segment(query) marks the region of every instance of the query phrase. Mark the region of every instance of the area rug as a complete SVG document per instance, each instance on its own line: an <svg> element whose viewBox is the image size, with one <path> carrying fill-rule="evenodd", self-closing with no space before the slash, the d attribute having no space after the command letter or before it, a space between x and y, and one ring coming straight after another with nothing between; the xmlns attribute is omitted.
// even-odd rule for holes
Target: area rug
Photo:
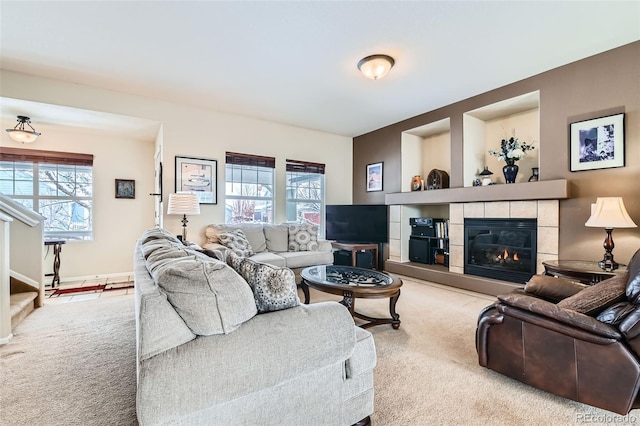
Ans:
<svg viewBox="0 0 640 426"><path fill-rule="evenodd" d="M398 331L387 325L372 327L379 363L374 371L375 389L375 411L371 418L374 426L421 425L549 425L624 423L640 424L640 410L634 410L627 416L620 416L542 392L478 366L474 337L477 312L492 302L491 298L405 278L397 309L402 322ZM0 347L0 425L136 425L135 406L135 333L133 295L124 295L86 301L48 305L33 312L15 329L15 336L8 345ZM373 317L388 314L388 300L358 300L355 308ZM311 290L311 303L336 297Z"/></svg>

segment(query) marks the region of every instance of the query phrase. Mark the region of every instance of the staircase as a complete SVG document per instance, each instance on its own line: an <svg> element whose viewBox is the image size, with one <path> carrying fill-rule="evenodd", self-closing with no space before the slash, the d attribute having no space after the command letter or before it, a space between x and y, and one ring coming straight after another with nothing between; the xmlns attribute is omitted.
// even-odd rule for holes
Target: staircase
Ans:
<svg viewBox="0 0 640 426"><path fill-rule="evenodd" d="M0 344L7 344L12 336L13 328L35 309L42 306L44 297L44 283L43 264L44 244L43 217L37 213L25 207L4 195L0 194Z"/></svg>

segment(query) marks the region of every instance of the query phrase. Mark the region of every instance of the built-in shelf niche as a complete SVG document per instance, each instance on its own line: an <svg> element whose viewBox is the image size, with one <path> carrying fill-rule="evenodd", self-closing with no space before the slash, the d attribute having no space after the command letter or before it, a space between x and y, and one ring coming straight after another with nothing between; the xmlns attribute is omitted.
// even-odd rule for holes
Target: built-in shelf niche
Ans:
<svg viewBox="0 0 640 426"><path fill-rule="evenodd" d="M499 150L501 139L507 139L513 136L524 142L533 143L535 149L527 152L525 156L517 162L519 168L516 183L527 182L532 173L532 167L539 167L540 147L539 141L540 127L539 111L540 99L539 90L489 105L464 113L463 118L463 137L464 141L463 158L463 186L468 187L473 186L474 181L486 165L493 173L492 178L495 183L505 184L502 168L506 163L488 154L489 149ZM540 175L544 176L541 170Z"/></svg>
<svg viewBox="0 0 640 426"><path fill-rule="evenodd" d="M434 169L444 170L451 176L451 154L450 119L446 118L435 122L404 131L401 136L401 169L402 173L401 192L407 192L411 191L411 182L413 176L418 175L425 181L429 172Z"/></svg>

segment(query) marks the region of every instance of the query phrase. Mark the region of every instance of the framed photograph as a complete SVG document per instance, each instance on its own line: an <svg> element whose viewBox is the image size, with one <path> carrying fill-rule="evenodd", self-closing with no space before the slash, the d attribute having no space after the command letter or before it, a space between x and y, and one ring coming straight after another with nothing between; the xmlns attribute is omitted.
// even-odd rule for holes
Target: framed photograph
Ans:
<svg viewBox="0 0 640 426"><path fill-rule="evenodd" d="M217 204L217 160L182 157L175 156L175 166L176 192L192 192L198 196L200 204Z"/></svg>
<svg viewBox="0 0 640 426"><path fill-rule="evenodd" d="M625 166L624 124L624 113L572 123L570 127L570 168L571 172L578 171L621 167Z"/></svg>
<svg viewBox="0 0 640 426"><path fill-rule="evenodd" d="M115 198L135 199L135 180L115 179Z"/></svg>
<svg viewBox="0 0 640 426"><path fill-rule="evenodd" d="M366 192L383 191L383 162L376 163L370 164L366 166Z"/></svg>

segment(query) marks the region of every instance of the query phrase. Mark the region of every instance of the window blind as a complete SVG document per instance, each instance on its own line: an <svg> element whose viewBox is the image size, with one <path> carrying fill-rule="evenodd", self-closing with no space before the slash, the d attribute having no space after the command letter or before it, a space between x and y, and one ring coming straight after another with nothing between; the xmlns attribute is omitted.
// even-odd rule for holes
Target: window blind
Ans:
<svg viewBox="0 0 640 426"><path fill-rule="evenodd" d="M0 147L0 161L28 162L71 165L82 166L93 166L93 155L89 154L73 153L15 148Z"/></svg>
<svg viewBox="0 0 640 426"><path fill-rule="evenodd" d="M275 158L273 157L260 156L256 155L238 153L230 152L226 152L226 164L261 167L275 168Z"/></svg>
<svg viewBox="0 0 640 426"><path fill-rule="evenodd" d="M286 171L291 172L301 172L308 173L325 174L325 164L302 161L296 160L286 159Z"/></svg>

